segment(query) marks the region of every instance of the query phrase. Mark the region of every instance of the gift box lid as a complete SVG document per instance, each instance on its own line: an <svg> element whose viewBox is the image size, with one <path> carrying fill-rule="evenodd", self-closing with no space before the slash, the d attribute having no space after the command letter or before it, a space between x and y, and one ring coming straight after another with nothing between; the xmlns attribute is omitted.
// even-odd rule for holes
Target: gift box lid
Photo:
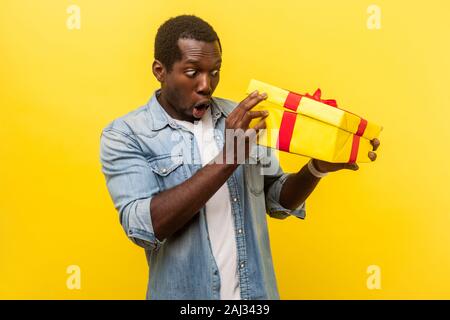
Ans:
<svg viewBox="0 0 450 320"><path fill-rule="evenodd" d="M295 112L332 125L354 134L365 138L371 140L378 137L383 128L379 125L369 122L365 119L348 111L338 108L335 100L322 100L320 97L320 89L312 96L305 94L300 94L283 89L254 79L252 79L247 89L247 95L256 90L261 93L264 92L268 95L266 101L274 105L287 111Z"/></svg>

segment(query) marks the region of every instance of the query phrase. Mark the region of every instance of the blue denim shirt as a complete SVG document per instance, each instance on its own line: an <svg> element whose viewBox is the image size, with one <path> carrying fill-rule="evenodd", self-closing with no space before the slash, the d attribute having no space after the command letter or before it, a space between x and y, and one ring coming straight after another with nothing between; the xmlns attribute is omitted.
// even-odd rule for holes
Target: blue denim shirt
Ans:
<svg viewBox="0 0 450 320"><path fill-rule="evenodd" d="M127 236L136 244L144 248L149 266L149 275L147 299L220 299L220 276L212 253L204 207L184 226L166 239L156 239L152 225L150 203L155 195L179 184L188 179L198 170L202 168L199 151L193 134L174 122L158 102L155 92L147 104L110 123L102 132L100 156L108 190L119 214L120 222ZM266 214L273 218L284 219L291 215L301 218L305 217L305 203L294 210L283 208L279 202L280 191L288 175L282 171L275 155L267 148L257 145L252 151L248 162L239 166L227 181L235 227L240 294L242 299L279 299L270 246ZM237 104L228 100L214 97L211 111L218 145L221 149L224 143L225 119Z"/></svg>

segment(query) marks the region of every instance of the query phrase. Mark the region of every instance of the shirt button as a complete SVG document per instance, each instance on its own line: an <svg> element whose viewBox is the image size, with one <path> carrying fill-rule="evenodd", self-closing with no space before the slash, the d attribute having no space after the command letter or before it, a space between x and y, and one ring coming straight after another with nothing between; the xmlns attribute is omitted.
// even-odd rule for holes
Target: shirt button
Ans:
<svg viewBox="0 0 450 320"><path fill-rule="evenodd" d="M242 233L242 229L240 229L242 228L238 229L238 233L241 234Z"/></svg>
<svg viewBox="0 0 450 320"><path fill-rule="evenodd" d="M166 167L165 169L164 167L162 170L162 173L166 173L167 171Z"/></svg>
<svg viewBox="0 0 450 320"><path fill-rule="evenodd" d="M236 197L232 199L234 200L232 201L237 202L237 198Z"/></svg>
<svg viewBox="0 0 450 320"><path fill-rule="evenodd" d="M243 261L240 265L241 270L243 267L244 269L244 263Z"/></svg>

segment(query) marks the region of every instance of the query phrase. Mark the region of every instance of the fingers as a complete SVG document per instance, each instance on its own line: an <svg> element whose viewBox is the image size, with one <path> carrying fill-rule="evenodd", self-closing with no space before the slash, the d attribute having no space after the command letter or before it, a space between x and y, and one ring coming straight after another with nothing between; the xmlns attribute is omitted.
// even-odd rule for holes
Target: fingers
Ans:
<svg viewBox="0 0 450 320"><path fill-rule="evenodd" d="M257 91L252 92L248 98L248 99L243 100L246 102L240 104L240 107L245 110L243 111L248 111L259 103L267 98L267 94L265 93L258 94L260 93L256 90Z"/></svg>
<svg viewBox="0 0 450 320"><path fill-rule="evenodd" d="M265 129L266 128L266 124L265 119L267 116L264 116L253 128L249 128L245 131L245 135L249 137L253 137L258 135L261 129Z"/></svg>
<svg viewBox="0 0 450 320"><path fill-rule="evenodd" d="M263 117L268 115L267 111L249 111L259 103L267 98L267 94L265 93L259 94L257 90L255 90L242 101L239 104L232 112L229 116L227 120L227 128L236 129L241 128L246 130L252 119L260 117Z"/></svg>
<svg viewBox="0 0 450 320"><path fill-rule="evenodd" d="M266 124L265 119L267 116L264 116L252 129L256 131L257 132L262 129L265 129L266 128Z"/></svg>
<svg viewBox="0 0 450 320"><path fill-rule="evenodd" d="M370 141L373 147L373 151L376 151L378 148L380 144L380 143L379 139L375 138L374 139Z"/></svg>
<svg viewBox="0 0 450 320"><path fill-rule="evenodd" d="M245 114L248 111L254 107L259 103L267 98L267 94L265 93L259 94L257 90L253 92L243 100L235 110L237 119L240 120Z"/></svg>
<svg viewBox="0 0 450 320"><path fill-rule="evenodd" d="M371 161L375 161L377 157L377 155L374 151L375 151L379 148L380 144L380 143L379 139L375 138L370 141L370 142L373 147L373 151L370 151L369 150L368 156Z"/></svg>
<svg viewBox="0 0 450 320"><path fill-rule="evenodd" d="M368 156L371 161L375 161L377 157L377 154L375 152L371 151L369 151Z"/></svg>
<svg viewBox="0 0 450 320"><path fill-rule="evenodd" d="M354 163L345 163L344 165L344 169L347 169L355 171L359 169L359 168L358 164Z"/></svg>
<svg viewBox="0 0 450 320"><path fill-rule="evenodd" d="M269 113L265 110L261 111L247 111L244 115L242 119L242 126L245 128L247 128L250 123L252 119L262 117L267 117Z"/></svg>

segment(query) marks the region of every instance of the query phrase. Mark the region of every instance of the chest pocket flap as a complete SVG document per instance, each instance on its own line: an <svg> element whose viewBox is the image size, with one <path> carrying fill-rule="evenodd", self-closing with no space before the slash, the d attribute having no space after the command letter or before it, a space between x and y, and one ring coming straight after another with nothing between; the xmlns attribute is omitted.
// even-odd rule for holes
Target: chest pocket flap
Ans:
<svg viewBox="0 0 450 320"><path fill-rule="evenodd" d="M159 175L163 177L167 176L180 166L181 166L183 162L183 158L182 155L161 155L163 156L158 156L153 158L149 160L152 171Z"/></svg>

